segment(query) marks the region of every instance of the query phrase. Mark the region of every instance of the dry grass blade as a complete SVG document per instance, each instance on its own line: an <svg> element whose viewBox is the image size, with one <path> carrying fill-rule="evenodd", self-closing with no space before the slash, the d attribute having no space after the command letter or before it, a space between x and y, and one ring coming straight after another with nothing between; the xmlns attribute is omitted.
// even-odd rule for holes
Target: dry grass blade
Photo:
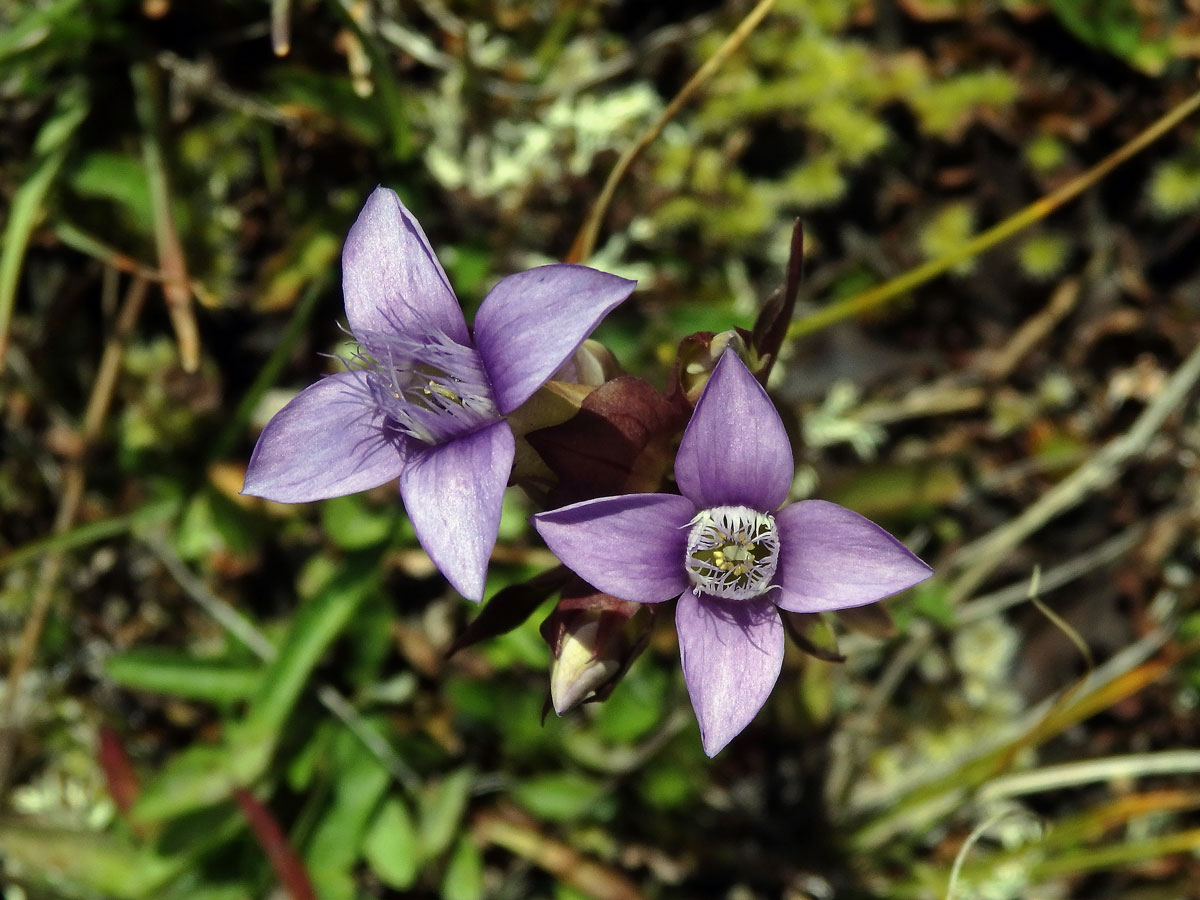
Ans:
<svg viewBox="0 0 1200 900"><path fill-rule="evenodd" d="M492 813L477 816L473 830L477 840L499 846L536 865L595 900L642 900L643 895L631 881L615 870L583 856L567 844L549 837L532 827Z"/></svg>
<svg viewBox="0 0 1200 900"><path fill-rule="evenodd" d="M979 798L985 801L1036 793L1100 781L1135 778L1150 775L1176 775L1200 772L1200 750L1178 750L1110 757L1048 766L1003 777L990 782L981 789Z"/></svg>
<svg viewBox="0 0 1200 900"><path fill-rule="evenodd" d="M161 144L158 109L158 68L143 62L131 68L131 77L135 90L137 112L142 129L142 152L150 190L154 221L155 240L164 279L163 290L169 316L176 335L181 365L185 371L192 372L198 370L200 359L199 333L193 310L190 283L182 247L173 218L169 185Z"/></svg>
<svg viewBox="0 0 1200 900"><path fill-rule="evenodd" d="M280 57L286 56L290 51L290 0L271 0L271 37L273 52Z"/></svg>

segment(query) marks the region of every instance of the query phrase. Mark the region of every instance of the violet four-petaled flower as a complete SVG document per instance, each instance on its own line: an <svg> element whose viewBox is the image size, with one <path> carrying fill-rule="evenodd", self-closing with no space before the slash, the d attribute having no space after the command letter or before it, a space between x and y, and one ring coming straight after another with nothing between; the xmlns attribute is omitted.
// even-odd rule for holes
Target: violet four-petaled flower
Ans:
<svg viewBox="0 0 1200 900"><path fill-rule="evenodd" d="M260 436L246 472L243 493L290 504L356 493L398 478L403 500L419 541L444 576L464 597L482 599L487 564L497 536L502 500L514 458L514 435L504 417L530 397L577 349L603 316L628 297L636 283L580 265L547 265L503 278L478 308L473 341L457 300L422 228L393 191L380 187L371 194L348 236L343 251L343 288L348 325L359 346L355 366L311 384L271 419Z"/></svg>
<svg viewBox="0 0 1200 900"><path fill-rule="evenodd" d="M810 499L782 508L793 477L793 458L785 429L769 397L736 354L726 350L701 395L675 458L675 478L682 495L636 494L586 501L534 516L535 527L563 563L596 588L629 601L656 603L678 596L676 620L683 671L706 753L712 757L746 726L762 706L779 677L784 653L784 633L778 608L798 612L829 611L871 603L916 584L932 574L930 568L884 530L858 514L830 502Z"/></svg>

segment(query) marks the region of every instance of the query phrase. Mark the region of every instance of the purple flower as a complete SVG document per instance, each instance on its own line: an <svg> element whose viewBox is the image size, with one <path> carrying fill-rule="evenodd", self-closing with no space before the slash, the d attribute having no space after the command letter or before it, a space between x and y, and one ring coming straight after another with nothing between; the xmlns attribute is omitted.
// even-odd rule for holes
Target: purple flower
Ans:
<svg viewBox="0 0 1200 900"><path fill-rule="evenodd" d="M514 460L514 434L504 418L532 395L571 356L604 315L628 297L636 283L583 266L548 265L504 278L488 294L477 313L473 341L457 301L421 227L392 190L379 187L371 194L349 234L343 252L343 289L349 328L357 342L356 365L307 387L272 419L261 434L247 469L243 493L292 504L360 492L399 477L400 491L420 543L446 578L462 595L477 601L482 597L487 564L496 539L503 495Z"/></svg>
<svg viewBox="0 0 1200 900"><path fill-rule="evenodd" d="M777 682L784 654L784 632L778 608L803 613L841 609L873 602L923 581L932 571L890 534L852 511L822 500L803 501L783 508L793 475L793 457L783 425L768 396L736 354L728 350L720 359L697 404L675 459L675 478L682 495L637 494L586 501L534 516L536 528L560 560L597 589L629 601L656 603L678 596L676 620L683 671L706 753L712 757L751 721Z"/></svg>

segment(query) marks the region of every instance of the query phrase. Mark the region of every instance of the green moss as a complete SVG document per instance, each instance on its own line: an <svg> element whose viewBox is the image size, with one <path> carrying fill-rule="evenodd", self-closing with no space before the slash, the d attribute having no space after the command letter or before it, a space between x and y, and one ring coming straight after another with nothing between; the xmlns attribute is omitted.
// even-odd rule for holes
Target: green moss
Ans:
<svg viewBox="0 0 1200 900"><path fill-rule="evenodd" d="M1063 235L1055 233L1038 233L1031 235L1022 242L1017 251L1019 263L1024 273L1030 277L1039 280L1048 280L1059 274L1067 262L1071 249L1071 241Z"/></svg>
<svg viewBox="0 0 1200 900"><path fill-rule="evenodd" d="M920 248L924 256L930 259L938 259L959 248L971 238L976 228L974 208L963 202L945 205L920 232L918 238ZM965 274L974 270L974 260L966 259L951 270L957 274Z"/></svg>
<svg viewBox="0 0 1200 900"><path fill-rule="evenodd" d="M1187 160L1170 160L1162 163L1155 169L1147 189L1148 198L1151 208L1156 214L1165 218L1178 216L1190 213L1200 206L1200 161L1189 159Z"/></svg>
<svg viewBox="0 0 1200 900"><path fill-rule="evenodd" d="M807 209L817 208L834 203L841 197L845 189L845 179L842 174L837 160L833 154L825 154L811 159L790 171L781 187L789 203Z"/></svg>
<svg viewBox="0 0 1200 900"><path fill-rule="evenodd" d="M933 135L952 138L957 136L977 115L981 107L1002 107L1011 104L1018 96L1019 86L1013 77L998 69L990 69L977 72L966 72L943 80L931 81L924 89L911 97L911 104L918 117L923 131Z"/></svg>
<svg viewBox="0 0 1200 900"><path fill-rule="evenodd" d="M1033 137L1025 147L1024 154L1026 162L1039 174L1048 174L1061 168L1067 161L1068 157L1066 144L1057 136L1049 134L1044 134Z"/></svg>

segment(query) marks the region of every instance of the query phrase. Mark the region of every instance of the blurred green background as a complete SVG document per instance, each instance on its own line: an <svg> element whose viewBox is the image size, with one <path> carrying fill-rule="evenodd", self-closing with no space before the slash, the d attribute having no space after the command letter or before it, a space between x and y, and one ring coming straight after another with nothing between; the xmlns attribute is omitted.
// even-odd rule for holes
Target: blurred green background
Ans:
<svg viewBox="0 0 1200 900"><path fill-rule="evenodd" d="M1200 131L1189 120L1039 224L885 306L788 344L770 387L797 442L795 495L834 499L888 526L937 569L936 579L885 604L893 615L798 622L813 643L847 656L838 664L790 649L778 687L754 723L712 762L703 757L668 614L609 701L542 722L549 654L536 629L548 607L512 632L446 658L446 649L479 610L452 593L420 550L393 488L292 508L238 496L245 465L262 424L345 348L338 257L347 228L375 185L394 187L420 219L469 314L500 276L566 256L611 167L752 8L747 2L445 2L441 0L5 0L0 14L0 662L0 879L4 900L27 898L722 898L1176 898L1200 895L1200 683L1196 524L1200 425L1194 404L1200 296ZM679 338L750 324L761 301L781 283L794 219L806 228L801 318L952 250L1100 161L1194 91L1200 12L1194 0L783 0L630 169L607 215L591 264L640 281L637 293L597 331L627 369L662 388ZM510 492L488 595L553 563L527 524L529 501Z"/></svg>

